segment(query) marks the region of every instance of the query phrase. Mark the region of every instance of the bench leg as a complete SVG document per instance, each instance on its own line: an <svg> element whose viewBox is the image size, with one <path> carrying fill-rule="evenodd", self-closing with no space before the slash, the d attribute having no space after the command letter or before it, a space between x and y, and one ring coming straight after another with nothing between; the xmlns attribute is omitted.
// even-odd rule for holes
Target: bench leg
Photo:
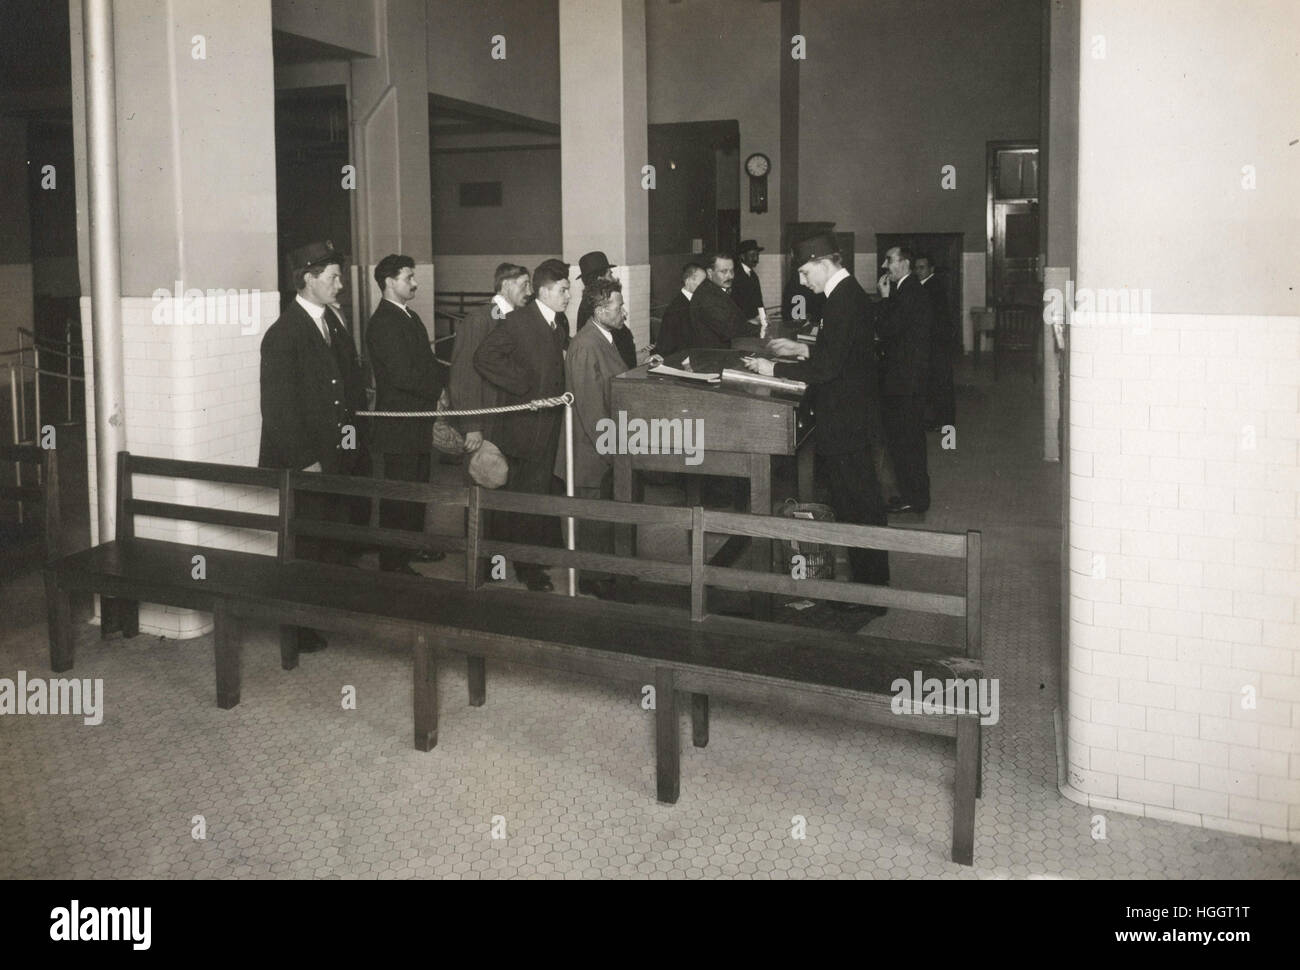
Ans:
<svg viewBox="0 0 1300 970"><path fill-rule="evenodd" d="M672 805L678 800L680 784L680 760L678 723L673 671L669 668L656 668L655 675L657 781L657 800Z"/></svg>
<svg viewBox="0 0 1300 970"><path fill-rule="evenodd" d="M102 640L121 630L117 599L102 595L100 595L100 634Z"/></svg>
<svg viewBox="0 0 1300 970"><path fill-rule="evenodd" d="M417 633L413 639L414 746L418 750L426 752L436 747L438 709L436 660L433 647L424 633Z"/></svg>
<svg viewBox="0 0 1300 970"><path fill-rule="evenodd" d="M135 638L139 632L139 602L134 600L125 600L119 599L114 602L117 613L117 627L125 638Z"/></svg>
<svg viewBox="0 0 1300 970"><path fill-rule="evenodd" d="M298 665L298 628L293 626L280 626L280 648L282 670L294 670Z"/></svg>
<svg viewBox="0 0 1300 970"><path fill-rule="evenodd" d="M486 697L486 678L485 661L484 657L469 656L467 660L468 674L468 706L479 707L484 705Z"/></svg>
<svg viewBox="0 0 1300 970"><path fill-rule="evenodd" d="M709 738L709 698L707 694L692 693L691 697L692 701L692 730L694 746L702 748L707 746Z"/></svg>
<svg viewBox="0 0 1300 970"><path fill-rule="evenodd" d="M214 612L214 640L217 696L217 706L222 709L231 709L239 703L241 684L241 648L239 623L238 618L229 613L223 605L218 603Z"/></svg>
<svg viewBox="0 0 1300 970"><path fill-rule="evenodd" d="M953 812L952 861L965 865L973 865L973 850L976 794L979 754L980 728L977 714L957 717L955 800Z"/></svg>
<svg viewBox="0 0 1300 970"><path fill-rule="evenodd" d="M59 587L57 579L52 572L45 572L44 579L47 607L50 665L53 672L61 672L71 669L74 662L74 645L71 621L70 594Z"/></svg>

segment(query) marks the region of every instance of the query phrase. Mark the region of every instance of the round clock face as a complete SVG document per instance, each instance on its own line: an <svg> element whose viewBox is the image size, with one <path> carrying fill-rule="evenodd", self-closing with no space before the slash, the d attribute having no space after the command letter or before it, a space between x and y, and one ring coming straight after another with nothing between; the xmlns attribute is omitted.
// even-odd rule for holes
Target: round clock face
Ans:
<svg viewBox="0 0 1300 970"><path fill-rule="evenodd" d="M747 173L751 176L756 178L761 177L767 174L770 168L770 161L764 154L758 153L753 153L746 161L745 166Z"/></svg>

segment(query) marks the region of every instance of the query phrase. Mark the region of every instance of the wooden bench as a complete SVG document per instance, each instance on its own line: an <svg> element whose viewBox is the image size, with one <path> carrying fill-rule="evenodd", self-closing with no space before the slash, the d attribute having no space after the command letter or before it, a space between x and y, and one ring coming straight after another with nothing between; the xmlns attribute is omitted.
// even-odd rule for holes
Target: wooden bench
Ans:
<svg viewBox="0 0 1300 970"><path fill-rule="evenodd" d="M945 683L980 679L979 536L854 526L684 508L544 496L120 456L118 539L48 567L52 668L66 671L73 661L66 600L70 589L86 589L113 597L124 634L135 633L138 601L157 602L213 612L218 705L228 709L240 701L241 628L252 622L279 625L282 667L296 667L298 627L400 637L412 645L414 746L427 752L438 742L437 668L448 653L467 657L469 704L485 704L487 660L543 666L656 688L657 796L674 803L680 791L678 701L688 696L696 747L708 744L709 698L717 696L859 718L955 738L957 761L952 846L953 861L971 865L981 766L981 714L949 691L938 713L893 713L894 681L936 678ZM810 580L704 564L708 534L829 543L958 558L966 561L965 596ZM708 613L710 588L798 595L966 617L965 649L837 633ZM485 512L498 510L595 519L631 526L665 526L689 533L690 561L682 562L597 554L486 539L481 528ZM689 610L492 588L479 566L494 556L606 572L689 591ZM297 490L436 503L467 509L469 525L465 539L301 519L293 513ZM466 551L464 579L440 581L296 559L297 538L308 535L379 545ZM144 502L131 497L131 477L140 473L275 488L278 516ZM133 537L135 513L271 531L277 535L277 556L252 555ZM194 554L207 556L207 579L190 578Z"/></svg>

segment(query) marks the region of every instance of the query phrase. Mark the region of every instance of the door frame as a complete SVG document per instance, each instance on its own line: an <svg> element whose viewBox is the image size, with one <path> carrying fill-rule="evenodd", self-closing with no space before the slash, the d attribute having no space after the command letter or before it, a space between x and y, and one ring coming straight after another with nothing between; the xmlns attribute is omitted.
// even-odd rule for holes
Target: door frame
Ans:
<svg viewBox="0 0 1300 970"><path fill-rule="evenodd" d="M1033 198L997 200L1004 202L1027 202L1040 203L1042 192L1042 151L1040 142L1035 140L986 141L986 271L985 306L993 306L995 301L994 276L995 249L994 245L995 167L998 152L1007 150L1032 149L1039 151L1039 195ZM1040 237L1043 229L1040 216Z"/></svg>

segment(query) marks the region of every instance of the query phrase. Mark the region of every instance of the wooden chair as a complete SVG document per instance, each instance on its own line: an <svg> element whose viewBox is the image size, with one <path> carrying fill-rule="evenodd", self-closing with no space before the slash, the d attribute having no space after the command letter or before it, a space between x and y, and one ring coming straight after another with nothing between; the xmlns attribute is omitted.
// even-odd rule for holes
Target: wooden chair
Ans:
<svg viewBox="0 0 1300 970"><path fill-rule="evenodd" d="M996 307L994 334L994 374L995 382L999 378L1001 358L1010 354L1028 352L1030 359L1031 380L1036 384L1039 361L1039 349L1042 330L1042 315L1040 306L1007 304Z"/></svg>

